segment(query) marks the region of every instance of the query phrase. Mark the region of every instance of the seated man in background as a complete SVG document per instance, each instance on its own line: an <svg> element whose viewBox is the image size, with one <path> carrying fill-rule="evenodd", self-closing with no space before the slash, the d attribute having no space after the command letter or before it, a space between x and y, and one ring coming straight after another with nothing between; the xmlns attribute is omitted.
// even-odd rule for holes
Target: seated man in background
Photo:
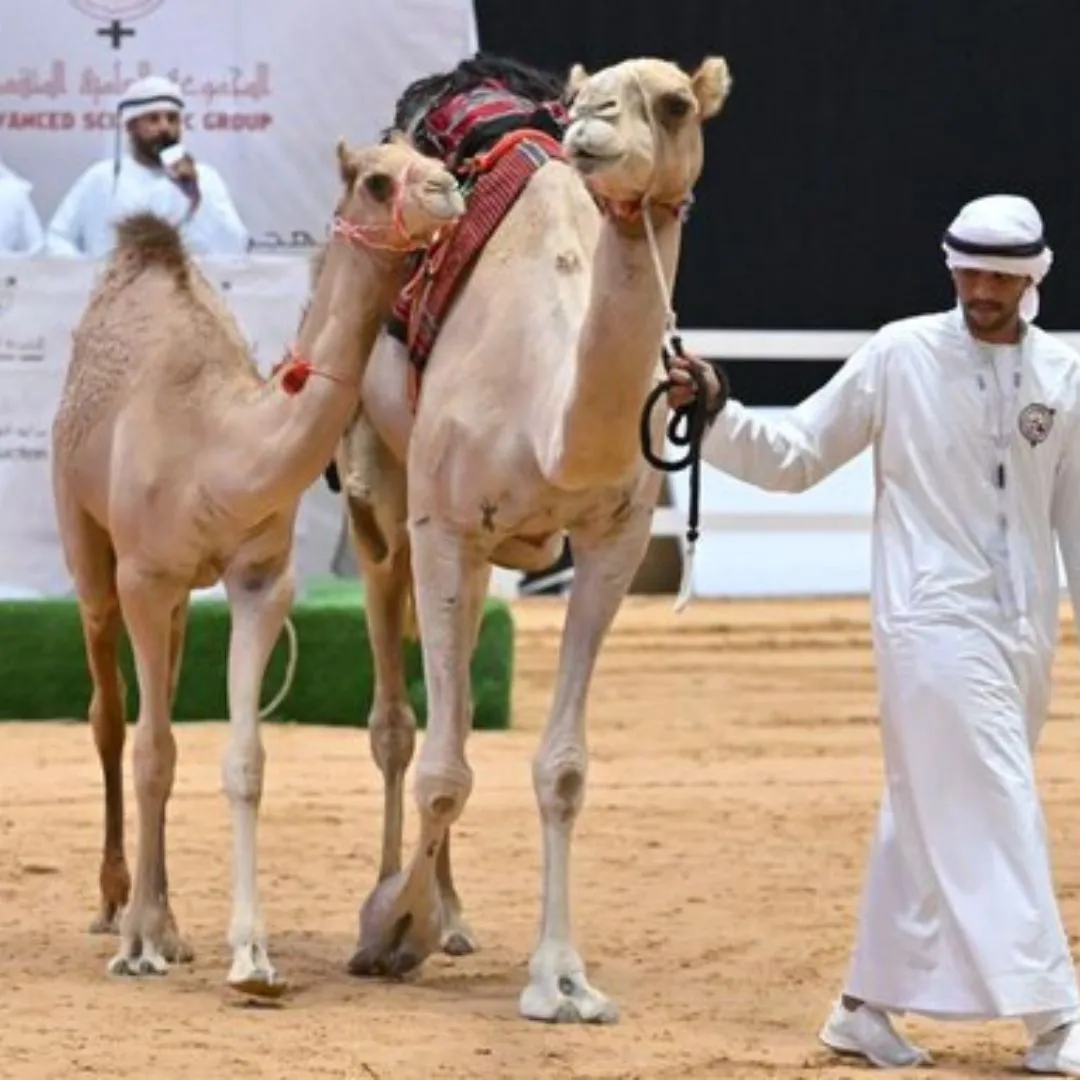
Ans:
<svg viewBox="0 0 1080 1080"><path fill-rule="evenodd" d="M160 76L150 76L131 84L117 108L117 145L115 157L96 162L79 178L61 202L48 227L45 247L50 254L104 256L114 247L116 221L132 212L151 211L178 227L185 244L192 255L236 255L249 250L249 235L235 208L224 180L212 166L196 162L180 142L184 103L179 86ZM121 153L122 127L128 132L129 152Z"/></svg>
<svg viewBox="0 0 1080 1080"><path fill-rule="evenodd" d="M0 160L0 255L21 254L34 254L43 247L43 232L40 220L30 197L32 184L14 172Z"/></svg>

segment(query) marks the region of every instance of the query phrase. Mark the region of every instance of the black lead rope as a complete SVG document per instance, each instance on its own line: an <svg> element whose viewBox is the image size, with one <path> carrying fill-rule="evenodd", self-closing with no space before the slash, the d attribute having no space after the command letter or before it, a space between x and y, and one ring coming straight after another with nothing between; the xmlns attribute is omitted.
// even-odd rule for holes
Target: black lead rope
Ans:
<svg viewBox="0 0 1080 1080"><path fill-rule="evenodd" d="M646 398L641 416L639 432L643 455L651 466L663 472L674 473L690 468L690 493L687 540L692 549L699 535L701 446L709 424L725 408L729 395L729 384L722 366L717 361L706 361L716 374L721 386L716 406L709 408L707 383L700 371L693 367L687 369L697 391L691 401L674 409L666 430L667 438L673 446L686 448L686 454L671 461L653 452L651 440L651 425L653 410L678 383L669 378L656 385ZM662 345L662 355L665 371L670 372L672 356L686 357L681 336L673 332L670 336L670 346Z"/></svg>

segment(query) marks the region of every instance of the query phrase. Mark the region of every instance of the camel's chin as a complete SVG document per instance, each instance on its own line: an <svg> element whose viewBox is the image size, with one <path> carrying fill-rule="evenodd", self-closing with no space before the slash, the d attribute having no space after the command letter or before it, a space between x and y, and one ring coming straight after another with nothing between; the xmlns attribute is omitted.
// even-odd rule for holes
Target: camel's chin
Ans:
<svg viewBox="0 0 1080 1080"><path fill-rule="evenodd" d="M624 155L620 154L601 154L579 149L569 151L569 160L571 164L578 172L587 177L592 177L600 175L614 167L623 159Z"/></svg>
<svg viewBox="0 0 1080 1080"><path fill-rule="evenodd" d="M464 199L460 194L455 193L440 199L431 201L426 208L432 219L443 224L451 224L465 214L466 206Z"/></svg>

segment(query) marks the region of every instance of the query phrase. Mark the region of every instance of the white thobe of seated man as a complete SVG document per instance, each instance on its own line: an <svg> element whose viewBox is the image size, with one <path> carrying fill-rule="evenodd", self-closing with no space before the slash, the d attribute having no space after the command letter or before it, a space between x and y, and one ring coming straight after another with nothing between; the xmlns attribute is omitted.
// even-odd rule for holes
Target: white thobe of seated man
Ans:
<svg viewBox="0 0 1080 1080"><path fill-rule="evenodd" d="M31 199L32 184L13 171L0 159L0 255L28 255L37 253L43 246L44 236L41 222Z"/></svg>
<svg viewBox="0 0 1080 1080"><path fill-rule="evenodd" d="M115 223L134 212L154 212L178 227L185 246L192 255L235 255L247 252L251 241L220 172L204 162L197 162L180 141L184 101L179 86L160 76L150 76L131 84L117 108L117 151L113 160L105 159L87 169L64 197L48 226L45 245L50 254L99 258L109 254L115 243ZM120 153L123 130L128 135L127 153Z"/></svg>

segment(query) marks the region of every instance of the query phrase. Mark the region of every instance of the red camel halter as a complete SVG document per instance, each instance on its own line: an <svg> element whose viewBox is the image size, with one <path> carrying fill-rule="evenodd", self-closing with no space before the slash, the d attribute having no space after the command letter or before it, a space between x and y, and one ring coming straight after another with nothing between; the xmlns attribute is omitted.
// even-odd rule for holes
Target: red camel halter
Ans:
<svg viewBox="0 0 1080 1080"><path fill-rule="evenodd" d="M404 200L411 167L407 165L395 182L395 191L389 223L364 225L351 221L340 214L334 216L331 227L331 237L341 237L361 249L407 254L422 250L439 237L439 232L431 240L414 237L408 231L404 221ZM280 374L281 389L291 397L302 391L313 374L345 385L351 382L315 366L309 359L298 354L294 348L290 348L286 357L272 369L271 378Z"/></svg>

